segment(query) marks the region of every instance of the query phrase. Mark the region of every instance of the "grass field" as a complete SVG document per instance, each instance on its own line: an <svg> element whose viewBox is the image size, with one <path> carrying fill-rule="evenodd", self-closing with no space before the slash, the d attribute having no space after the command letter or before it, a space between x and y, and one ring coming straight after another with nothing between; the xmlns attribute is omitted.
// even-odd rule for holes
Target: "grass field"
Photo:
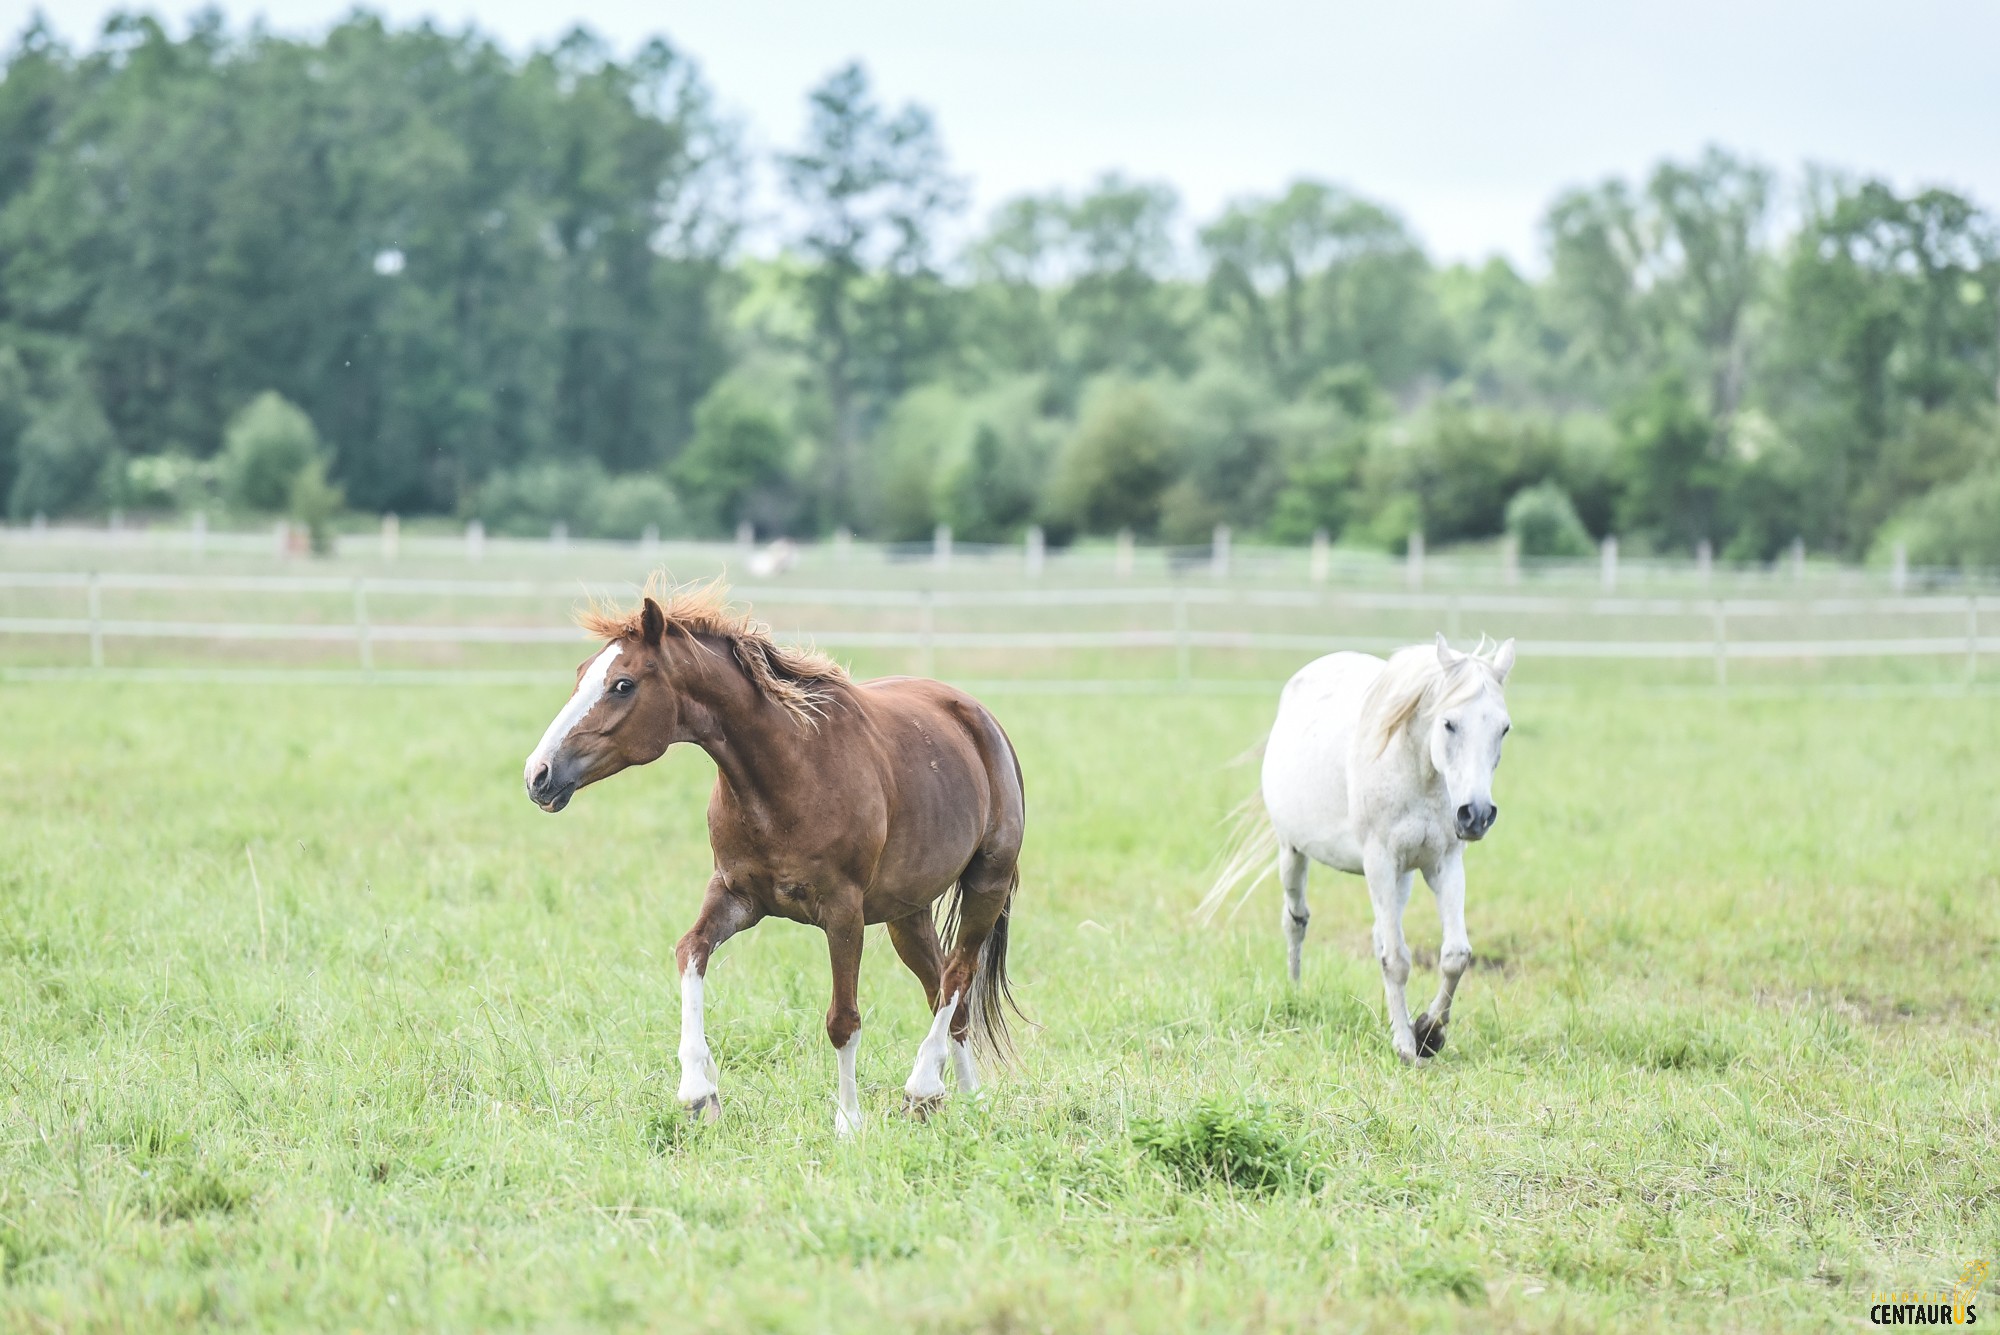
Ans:
<svg viewBox="0 0 2000 1335"><path fill-rule="evenodd" d="M706 759L691 751L614 780L549 818L521 797L518 766L562 696L561 688L41 683L0 685L0 784L9 795L0 905L0 1328L115 1331L194 1327L890 1330L1821 1328L1865 1324L1872 1289L1945 1287L1971 1258L2000 1254L2000 924L2000 701L1992 697L1764 698L1542 686L1522 671L1495 835L1469 858L1473 970L1442 1057L1405 1071L1388 1048L1360 883L1318 871L1303 986L1286 985L1273 886L1216 935L1188 919L1228 807L1255 779L1225 763L1258 736L1271 704L1259 695L1111 699L995 693L1027 772L1031 825L1011 963L1036 1021L987 1100L915 1125L897 1112L924 1015L918 990L873 928L863 975L863 1140L834 1140L822 938L777 922L728 944L710 975L710 1036L721 1065L726 1121L692 1129L677 1115L672 950L704 882ZM1420 888L1409 921L1421 963L1438 929Z"/></svg>

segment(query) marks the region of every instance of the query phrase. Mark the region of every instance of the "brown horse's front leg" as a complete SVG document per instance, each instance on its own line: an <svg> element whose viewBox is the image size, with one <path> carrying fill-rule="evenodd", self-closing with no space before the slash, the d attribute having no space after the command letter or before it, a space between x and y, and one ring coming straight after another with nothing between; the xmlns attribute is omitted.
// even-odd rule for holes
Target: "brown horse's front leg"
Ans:
<svg viewBox="0 0 2000 1335"><path fill-rule="evenodd" d="M836 1134L844 1138L857 1134L862 1126L855 1067L861 1024L856 993L864 938L864 919L861 894L856 891L831 893L821 911L821 924L828 940L832 978L832 995L826 1019L826 1032L837 1054L838 1084L835 1123Z"/></svg>
<svg viewBox="0 0 2000 1335"><path fill-rule="evenodd" d="M757 921L760 912L749 902L731 893L719 871L710 881L696 922L676 947L682 1003L682 1022L678 1053L681 1069L678 1098L691 1116L708 1121L720 1120L718 1070L704 1036L704 994L705 974L711 954L725 940Z"/></svg>

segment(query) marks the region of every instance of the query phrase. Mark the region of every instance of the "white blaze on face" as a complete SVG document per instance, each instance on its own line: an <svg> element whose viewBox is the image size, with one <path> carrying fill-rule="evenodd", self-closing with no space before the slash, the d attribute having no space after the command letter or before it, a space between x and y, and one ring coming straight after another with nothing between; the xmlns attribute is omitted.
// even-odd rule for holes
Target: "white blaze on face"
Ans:
<svg viewBox="0 0 2000 1335"><path fill-rule="evenodd" d="M556 753L568 736L605 694L609 671L614 660L622 651L622 644L613 643L600 653L586 668L571 699L551 723L524 767L524 782L532 784L537 770L543 763L551 763Z"/></svg>

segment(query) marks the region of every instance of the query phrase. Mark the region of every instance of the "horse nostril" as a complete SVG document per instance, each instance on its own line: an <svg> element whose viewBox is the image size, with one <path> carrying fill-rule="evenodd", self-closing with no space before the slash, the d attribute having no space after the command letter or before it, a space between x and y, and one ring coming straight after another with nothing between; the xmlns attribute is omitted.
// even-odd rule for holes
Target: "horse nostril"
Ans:
<svg viewBox="0 0 2000 1335"><path fill-rule="evenodd" d="M1487 807L1484 824L1489 828L1496 822L1499 814L1497 805Z"/></svg>
<svg viewBox="0 0 2000 1335"><path fill-rule="evenodd" d="M550 765L544 762L535 769L530 786L536 790L544 787L550 773Z"/></svg>
<svg viewBox="0 0 2000 1335"><path fill-rule="evenodd" d="M1473 807L1469 804L1464 804L1457 808L1456 819L1460 829L1470 828L1475 820Z"/></svg>

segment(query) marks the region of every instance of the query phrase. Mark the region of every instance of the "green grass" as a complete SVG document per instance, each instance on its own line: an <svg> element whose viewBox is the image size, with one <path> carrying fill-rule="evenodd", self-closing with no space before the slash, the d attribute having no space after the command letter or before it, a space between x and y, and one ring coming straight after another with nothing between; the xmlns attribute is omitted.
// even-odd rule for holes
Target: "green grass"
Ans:
<svg viewBox="0 0 2000 1335"><path fill-rule="evenodd" d="M706 759L689 751L590 791L553 819L519 795L519 762L559 703L560 688L129 685L79 681L0 686L0 787L9 794L0 880L0 1328L116 1331L190 1327L889 1330L1816 1328L1865 1322L1870 1290L1947 1285L1969 1258L2000 1253L2000 1080L1995 1074L2000 702L1989 696L1783 699L1536 687L1518 689L1496 835L1471 855L1468 921L1478 956L1443 1056L1412 1073L1389 1051L1360 883L1317 871L1303 986L1286 985L1274 887L1216 934L1188 919L1229 807L1255 776L1225 763L1258 735L1270 703L1256 696L992 697L1024 757L1032 821L1011 963L1036 1021L986 1101L916 1124L899 1116L900 1086L926 1021L917 989L873 930L863 976L863 1141L834 1140L823 939L805 928L769 923L723 949L709 991L726 1121L692 1128L677 1114L672 950L704 882ZM1408 920L1422 962L1438 933L1421 887Z"/></svg>

